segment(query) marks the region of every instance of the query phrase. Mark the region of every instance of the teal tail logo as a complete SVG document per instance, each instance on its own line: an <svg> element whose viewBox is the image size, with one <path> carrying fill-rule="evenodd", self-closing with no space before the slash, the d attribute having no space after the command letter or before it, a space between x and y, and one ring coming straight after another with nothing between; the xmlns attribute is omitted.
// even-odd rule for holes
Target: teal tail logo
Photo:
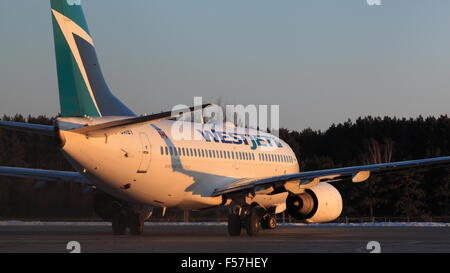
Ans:
<svg viewBox="0 0 450 273"><path fill-rule="evenodd" d="M94 43L88 28L81 5L81 0L51 0L53 27L56 56L61 112L62 117L87 116L93 117L108 116L134 116L136 115L112 94L104 79L97 57Z"/></svg>

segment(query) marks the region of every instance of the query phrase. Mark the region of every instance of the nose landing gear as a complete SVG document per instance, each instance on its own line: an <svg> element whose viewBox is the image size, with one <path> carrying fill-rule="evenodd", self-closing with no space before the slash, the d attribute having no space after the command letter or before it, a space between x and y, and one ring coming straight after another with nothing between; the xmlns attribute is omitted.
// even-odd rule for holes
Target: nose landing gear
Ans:
<svg viewBox="0 0 450 273"><path fill-rule="evenodd" d="M269 213L271 214L267 214L264 216L263 217L261 221L261 225L262 229L276 229L277 225L276 217L275 214Z"/></svg>

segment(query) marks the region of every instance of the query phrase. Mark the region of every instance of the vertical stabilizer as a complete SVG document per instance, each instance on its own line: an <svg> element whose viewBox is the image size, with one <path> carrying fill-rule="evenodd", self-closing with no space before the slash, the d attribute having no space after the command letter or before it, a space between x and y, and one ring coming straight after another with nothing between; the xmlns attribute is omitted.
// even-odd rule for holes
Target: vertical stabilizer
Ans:
<svg viewBox="0 0 450 273"><path fill-rule="evenodd" d="M61 112L62 117L85 116L97 117L104 116L134 116L135 114L113 95L105 82L97 57L94 44L87 25L81 5L81 0L51 0L52 15L57 67L59 89Z"/></svg>

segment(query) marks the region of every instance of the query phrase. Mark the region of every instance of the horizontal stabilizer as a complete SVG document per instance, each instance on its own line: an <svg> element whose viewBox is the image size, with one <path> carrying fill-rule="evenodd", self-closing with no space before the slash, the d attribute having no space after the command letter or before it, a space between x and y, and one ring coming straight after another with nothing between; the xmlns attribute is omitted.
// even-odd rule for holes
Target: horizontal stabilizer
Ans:
<svg viewBox="0 0 450 273"><path fill-rule="evenodd" d="M154 123L159 121L166 120L179 117L180 116L190 112L199 111L211 105L212 104L206 104L199 107L193 107L189 108L189 111L184 111L183 113L175 114L175 115L170 111L157 114L150 115L124 119L120 120L93 125L70 130L70 132L85 134L96 131L101 130L110 129L118 127L130 125L135 124L135 125L143 123Z"/></svg>
<svg viewBox="0 0 450 273"><path fill-rule="evenodd" d="M55 136L56 132L54 126L35 124L17 122L7 121L0 121L0 128L17 131L26 132L36 134L51 136Z"/></svg>

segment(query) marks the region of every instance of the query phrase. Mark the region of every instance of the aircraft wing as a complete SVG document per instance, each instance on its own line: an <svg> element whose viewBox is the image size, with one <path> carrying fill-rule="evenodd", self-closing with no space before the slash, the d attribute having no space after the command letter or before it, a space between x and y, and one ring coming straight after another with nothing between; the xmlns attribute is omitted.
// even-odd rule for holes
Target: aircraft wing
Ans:
<svg viewBox="0 0 450 273"><path fill-rule="evenodd" d="M26 168L8 167L0 167L0 176L15 177L21 178L34 179L42 181L59 182L72 182L90 185L91 183L85 178L77 172L63 171L47 170L33 169Z"/></svg>
<svg viewBox="0 0 450 273"><path fill-rule="evenodd" d="M243 191L254 193L261 193L272 194L287 191L294 191L309 188L321 182L332 182L346 180L350 180L355 183L367 181L371 174L377 175L400 171L411 168L425 167L430 166L434 167L450 165L450 156L444 157L389 163L368 165L313 171L301 172L297 173L270 177L243 179L238 180L230 184L215 189L212 196L218 196Z"/></svg>

